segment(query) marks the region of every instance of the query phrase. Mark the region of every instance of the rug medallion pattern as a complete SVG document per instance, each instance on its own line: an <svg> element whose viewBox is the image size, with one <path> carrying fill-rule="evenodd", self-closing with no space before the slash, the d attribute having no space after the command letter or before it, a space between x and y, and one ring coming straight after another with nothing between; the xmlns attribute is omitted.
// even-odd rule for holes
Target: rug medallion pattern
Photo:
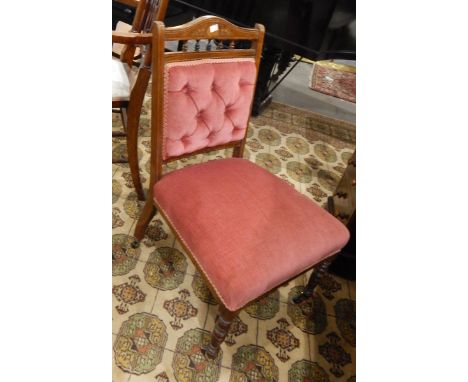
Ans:
<svg viewBox="0 0 468 382"><path fill-rule="evenodd" d="M188 301L188 297L190 296L190 292L186 289L179 292L180 297L165 301L163 307L168 311L170 315L174 317L174 320L170 322L173 329L176 330L183 328L182 320L186 320L197 315L198 310Z"/></svg>
<svg viewBox="0 0 468 382"><path fill-rule="evenodd" d="M221 366L222 350L216 359L212 360L208 360L205 356L204 348L209 344L211 337L210 332L198 328L189 330L177 341L176 350L173 361L174 374L178 382L204 381L211 382L217 381L219 378Z"/></svg>
<svg viewBox="0 0 468 382"><path fill-rule="evenodd" d="M232 372L230 382L256 381L275 382L279 381L279 373L278 368L275 364L274 360L270 354L262 347L254 345L240 347L233 357Z"/></svg>
<svg viewBox="0 0 468 382"><path fill-rule="evenodd" d="M330 380L325 370L317 363L304 360L302 360L294 363L292 367L288 373L288 382L303 382L307 381L320 382L329 382Z"/></svg>
<svg viewBox="0 0 468 382"><path fill-rule="evenodd" d="M167 338L167 333L165 324L156 316L146 313L139 313L132 316L126 321L122 325L114 345L115 361L118 366L129 373L137 375L150 372L161 362L163 351Z"/></svg>
<svg viewBox="0 0 468 382"><path fill-rule="evenodd" d="M204 281L159 213L152 219L140 249L131 249L133 231L143 204L137 199L131 180L128 164L113 165L112 194L112 245L113 382L216 382L282 381L295 382L355 382L355 318L354 283L329 274L321 282L314 297L298 305L292 304L291 299L302 290L308 278L302 275L243 309L230 328L220 354L214 361L206 361L203 348L209 341L219 306ZM273 103L259 116L251 119L244 157L265 168L320 205L325 206L327 197L333 192L355 148L355 129L354 125L283 105ZM146 188L149 180L150 112L151 103L146 98L139 133L140 167ZM164 171L169 171L213 159L229 156L229 149L174 161ZM113 155L119 157L126 156L122 138L113 138ZM121 128L118 118L113 115L113 129L117 130Z"/></svg>
<svg viewBox="0 0 468 382"><path fill-rule="evenodd" d="M326 336L328 340L326 343L319 345L319 353L328 361L331 366L329 369L332 374L336 377L340 377L344 375L343 368L346 364L351 363L351 357L349 353L347 353L341 345L341 338L335 332L331 332Z"/></svg>
<svg viewBox="0 0 468 382"><path fill-rule="evenodd" d="M280 325L271 330L267 331L267 338L280 350L276 355L281 361L285 362L290 359L288 352L289 352L300 346L300 341L286 328L290 325L287 320L282 318L276 322Z"/></svg>
<svg viewBox="0 0 468 382"><path fill-rule="evenodd" d="M315 294L314 296L298 304L289 303L287 309L287 313L294 324L296 326L303 331L312 334L320 334L326 329L328 320L325 305L323 300L319 294ZM301 293L304 289L303 285L298 287L294 287L290 290L288 301L291 301L293 297Z"/></svg>
<svg viewBox="0 0 468 382"><path fill-rule="evenodd" d="M124 314L129 311L128 306L144 301L146 296L137 285L141 280L138 275L133 275L129 277L129 281L119 285L114 285L112 291L114 295L120 303L119 305L115 307L117 312L120 314Z"/></svg>
<svg viewBox="0 0 468 382"><path fill-rule="evenodd" d="M201 301L211 305L217 305L217 302L206 284L201 275L200 275L197 271L193 277L192 283L192 287L195 294Z"/></svg>
<svg viewBox="0 0 468 382"><path fill-rule="evenodd" d="M171 290L176 288L181 284L184 279L187 266L187 260L184 254L182 254L178 249L167 247L160 247L151 253L149 258L144 268L145 279L148 284L155 288L165 290Z"/></svg>
<svg viewBox="0 0 468 382"><path fill-rule="evenodd" d="M135 249L131 248L130 244L135 240L132 236L124 234L114 234L112 240L112 272L113 276L122 275L126 274L132 270L136 266L141 250L140 248Z"/></svg>
<svg viewBox="0 0 468 382"><path fill-rule="evenodd" d="M342 337L344 339L351 345L354 347L356 346L356 321L355 302L349 299L341 299L334 304L334 309L335 313L337 326Z"/></svg>
<svg viewBox="0 0 468 382"><path fill-rule="evenodd" d="M263 320L272 319L278 313L279 309L279 292L280 291L276 290L268 295L261 298L245 307L245 310L251 317Z"/></svg>

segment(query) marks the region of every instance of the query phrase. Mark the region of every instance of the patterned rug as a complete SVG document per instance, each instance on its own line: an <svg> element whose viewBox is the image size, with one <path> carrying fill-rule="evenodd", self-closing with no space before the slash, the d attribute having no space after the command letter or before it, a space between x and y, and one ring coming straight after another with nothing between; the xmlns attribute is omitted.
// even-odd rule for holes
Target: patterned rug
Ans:
<svg viewBox="0 0 468 382"><path fill-rule="evenodd" d="M309 87L313 90L351 102L356 103L356 72L354 67L345 65L336 64L332 62L316 62L313 66L310 78Z"/></svg>
<svg viewBox="0 0 468 382"><path fill-rule="evenodd" d="M331 275L325 277L313 298L298 305L291 303L291 298L303 289L310 272L295 279L268 296L244 309L231 327L218 359L207 362L200 349L209 341L218 307L202 279L169 228L158 213L153 219L140 248L127 250L142 204L138 202L133 188L128 164L113 165L112 196L112 253L112 292L113 382L129 382L250 381L312 381L316 382L339 381L348 382L355 381L355 284ZM324 117L283 105L272 103L260 116L251 120L245 153L245 157L270 171L322 206L336 186L354 149L355 133L354 125ZM148 180L150 101L148 97L145 102L139 148L144 181ZM206 155L199 155L170 164L170 170L230 154L227 150ZM125 141L113 138L113 157L125 156ZM113 115L113 128L118 129L120 124L118 118Z"/></svg>

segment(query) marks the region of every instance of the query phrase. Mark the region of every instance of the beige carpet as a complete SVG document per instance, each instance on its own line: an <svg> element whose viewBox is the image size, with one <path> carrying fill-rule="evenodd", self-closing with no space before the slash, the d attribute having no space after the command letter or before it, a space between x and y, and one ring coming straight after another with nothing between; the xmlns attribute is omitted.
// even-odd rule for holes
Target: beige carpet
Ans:
<svg viewBox="0 0 468 382"><path fill-rule="evenodd" d="M138 202L132 184L128 165L113 165L112 198L113 253L112 272L112 304L113 382L151 381L156 382L177 381L181 382L242 381L355 381L355 284L331 275L324 278L315 297L298 305L291 303L291 297L301 291L309 274L300 276L267 297L244 309L232 327L217 360L207 362L200 351L202 345L208 341L217 311L216 303L188 258L163 219L157 214L151 223L141 247L136 250L126 249L131 241L134 228L142 204ZM336 186L355 145L355 130L354 125L283 105L273 103L258 117L251 120L245 154L246 158L264 167L322 206ZM140 156L144 182L148 181L150 102L149 97L145 102L140 132ZM171 170L230 154L224 151L205 155L200 155L171 164ZM113 157L125 156L124 140L113 139ZM113 127L118 129L120 124L117 117L113 115ZM312 313L313 319L306 319Z"/></svg>

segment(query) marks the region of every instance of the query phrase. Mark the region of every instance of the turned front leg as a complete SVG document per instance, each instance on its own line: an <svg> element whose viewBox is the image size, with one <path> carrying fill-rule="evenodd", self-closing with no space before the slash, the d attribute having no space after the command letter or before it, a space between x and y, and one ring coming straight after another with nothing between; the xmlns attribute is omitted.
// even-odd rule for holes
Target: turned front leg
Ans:
<svg viewBox="0 0 468 382"><path fill-rule="evenodd" d="M219 352L220 346L224 340L228 332L232 322L238 313L230 311L220 304L219 313L217 319L216 317L215 326L212 333L211 340L210 344L206 347L206 354L208 358L212 359L216 358Z"/></svg>
<svg viewBox="0 0 468 382"><path fill-rule="evenodd" d="M313 272L310 277L308 282L304 290L297 296L293 298L293 302L297 304L307 299L313 295L314 290L319 283L321 279L326 272L331 262L330 260L326 260L319 264L321 265L316 266Z"/></svg>

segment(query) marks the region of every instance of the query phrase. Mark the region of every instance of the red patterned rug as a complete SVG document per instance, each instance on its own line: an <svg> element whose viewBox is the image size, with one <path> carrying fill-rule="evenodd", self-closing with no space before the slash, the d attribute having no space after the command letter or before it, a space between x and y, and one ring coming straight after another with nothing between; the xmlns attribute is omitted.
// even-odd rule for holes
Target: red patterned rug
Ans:
<svg viewBox="0 0 468 382"><path fill-rule="evenodd" d="M318 62L313 65L312 72L310 78L309 87L313 90L351 102L356 103L356 72L354 67L345 65L336 64L332 62Z"/></svg>

